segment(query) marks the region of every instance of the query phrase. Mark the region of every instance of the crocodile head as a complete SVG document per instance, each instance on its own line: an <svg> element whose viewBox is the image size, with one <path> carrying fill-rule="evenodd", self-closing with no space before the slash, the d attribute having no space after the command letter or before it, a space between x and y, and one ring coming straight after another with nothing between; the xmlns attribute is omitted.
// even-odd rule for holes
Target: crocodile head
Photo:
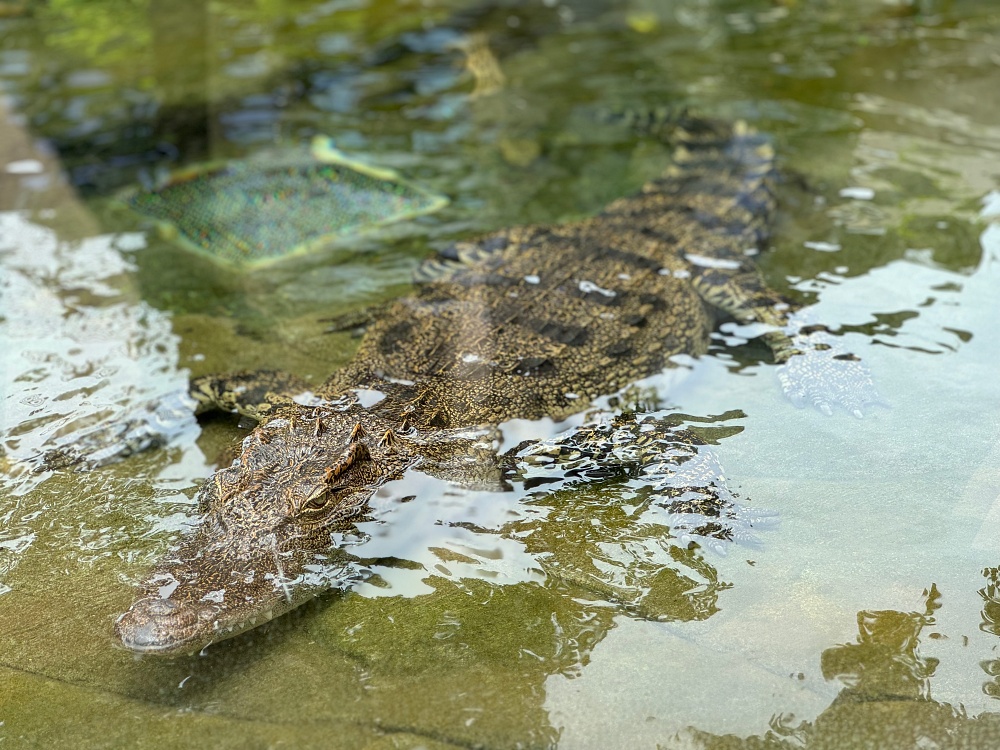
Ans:
<svg viewBox="0 0 1000 750"><path fill-rule="evenodd" d="M335 547L331 534L351 528L365 513L372 493L384 482L399 477L415 460L414 442L392 429L386 421L354 404L337 407L284 407L256 428L243 442L241 455L229 467L219 471L205 483L198 494L204 514L198 529L156 565L144 585L144 592L116 622L115 633L122 644L133 651L166 654L194 651L209 643L234 635L295 607L333 583L329 554Z"/></svg>

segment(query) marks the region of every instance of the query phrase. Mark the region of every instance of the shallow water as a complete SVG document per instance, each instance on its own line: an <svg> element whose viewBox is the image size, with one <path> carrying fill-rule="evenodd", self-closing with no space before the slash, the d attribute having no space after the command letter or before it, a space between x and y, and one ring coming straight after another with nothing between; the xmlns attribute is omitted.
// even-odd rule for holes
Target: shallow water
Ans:
<svg viewBox="0 0 1000 750"><path fill-rule="evenodd" d="M691 1L474 6L353 1L243 4L52 2L0 21L0 366L4 479L0 494L0 739L14 747L601 747L993 747L1000 745L997 578L1000 561L1000 345L994 291L1000 281L1000 27L991 2L807 3ZM364 550L378 575L348 592L320 597L284 618L189 658L138 659L113 647L111 627L150 563L195 522L193 492L225 446L246 432L235 420L180 421L171 445L95 471L27 475L22 460L182 388L189 375L245 368L285 368L319 383L353 351L349 334L326 334L324 319L406 293L410 272L433 246L501 225L584 217L662 170L670 151L601 120L600 111L663 105L746 120L772 136L785 176L773 249L760 259L771 285L806 302L870 364L887 405L859 419L795 409L781 397L765 348L735 327L722 329L709 355L644 384L640 400L698 417L721 415L718 453L737 492L781 515L757 547L730 546L726 556L681 544L599 486L530 499L465 491L426 479L415 503L398 504L399 487L382 492ZM297 148L318 133L332 135L340 149L400 171L453 200L443 211L262 272L236 273L175 247L115 204L117 191L183 165ZM504 78L478 86L457 44L482 30Z"/></svg>

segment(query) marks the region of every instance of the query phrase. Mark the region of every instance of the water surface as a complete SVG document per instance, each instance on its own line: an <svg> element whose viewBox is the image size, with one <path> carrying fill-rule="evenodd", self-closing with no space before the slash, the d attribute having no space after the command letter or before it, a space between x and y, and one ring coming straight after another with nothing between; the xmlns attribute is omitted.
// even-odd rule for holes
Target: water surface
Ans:
<svg viewBox="0 0 1000 750"><path fill-rule="evenodd" d="M1000 276L1000 26L991 2L599 2L480 5L393 2L181 3L54 0L14 7L0 18L0 361L4 481L0 491L0 735L9 746L290 747L792 747L994 747L1000 744L997 571L1000 560L1000 336L994 299ZM732 326L719 333L709 355L645 384L635 401L717 421L720 456L737 491L782 517L759 548L731 546L725 556L683 543L616 500L615 487L595 486L532 500L467 492L427 480L417 502L400 505L391 490L378 499L366 554L384 560L365 584L315 601L267 626L189 657L140 660L114 647L110 628L148 566L197 520L191 497L226 445L247 431L236 420L182 421L171 445L95 471L27 475L22 459L181 389L190 375L246 368L285 368L318 383L352 355L350 334L327 334L325 319L406 293L412 268L436 246L502 225L584 217L662 170L670 149L601 120L602 111L663 105L745 120L772 136L782 166L781 217L762 266L772 286L806 303L869 363L889 408L872 408L863 420L796 409L782 398L765 348ZM114 195L182 166L296 149L316 135L331 135L340 149L400 171L453 200L436 214L259 272L237 273L184 251L120 208ZM483 33L503 75L484 82L461 48Z"/></svg>

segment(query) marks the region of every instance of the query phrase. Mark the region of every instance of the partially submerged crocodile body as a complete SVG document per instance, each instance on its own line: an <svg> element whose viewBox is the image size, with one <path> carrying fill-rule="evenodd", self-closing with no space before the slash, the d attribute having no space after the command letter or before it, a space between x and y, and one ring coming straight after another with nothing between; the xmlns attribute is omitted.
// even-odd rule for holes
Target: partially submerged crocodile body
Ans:
<svg viewBox="0 0 1000 750"><path fill-rule="evenodd" d="M144 593L116 623L116 636L130 650L163 653L194 650L284 612L316 592L303 584L332 547L331 537L365 517L370 497L381 486L417 470L462 484L499 489L536 472L573 470L580 477L626 472L647 482L664 513L701 519L689 526L695 533L727 539L746 531L753 519L733 503L716 464L694 435L643 415L625 415L579 428L553 440L524 444L499 456L494 427L512 419L564 418L582 411L596 399L670 366L674 354L703 354L719 317L764 324L788 396L826 410L838 403L856 414L876 396L866 369L853 355L839 353L823 329L799 324L792 306L765 285L752 257L765 241L773 209L773 149L749 128L682 117L663 132L677 147L675 166L633 196L616 201L595 217L574 223L506 229L450 247L424 269L430 281L384 309L373 319L352 362L306 398L309 387L288 374L256 373L195 379L191 388L200 408L235 411L260 421L231 465L208 479L198 494L205 517L196 531L154 569Z"/></svg>

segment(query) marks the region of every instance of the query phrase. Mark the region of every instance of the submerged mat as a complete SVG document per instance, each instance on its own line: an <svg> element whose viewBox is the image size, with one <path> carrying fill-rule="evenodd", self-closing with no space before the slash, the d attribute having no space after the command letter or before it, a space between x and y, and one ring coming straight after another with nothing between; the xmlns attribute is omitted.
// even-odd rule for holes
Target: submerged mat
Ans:
<svg viewBox="0 0 1000 750"><path fill-rule="evenodd" d="M133 210L156 221L167 234L185 246L224 262L241 266L260 265L327 246L370 229L437 210L448 203L446 198L409 182L391 170L372 167L349 159L331 145L329 139L321 138L313 142L311 155L288 161L236 161L192 168L173 174L165 184L155 189L131 191L123 199Z"/></svg>

